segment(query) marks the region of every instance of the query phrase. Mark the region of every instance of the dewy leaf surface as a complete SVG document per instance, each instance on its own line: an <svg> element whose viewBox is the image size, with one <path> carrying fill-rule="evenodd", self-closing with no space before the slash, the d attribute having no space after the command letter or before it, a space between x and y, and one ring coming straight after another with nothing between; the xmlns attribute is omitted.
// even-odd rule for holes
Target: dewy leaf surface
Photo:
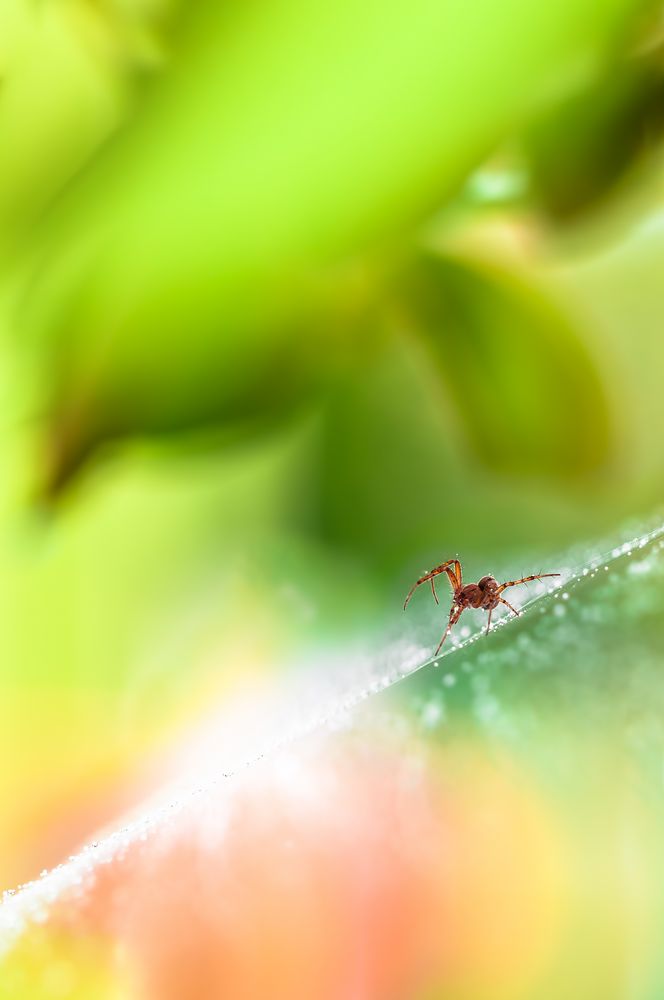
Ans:
<svg viewBox="0 0 664 1000"><path fill-rule="evenodd" d="M576 942L589 934L603 950L630 920L642 920L653 933L662 899L658 848L664 822L660 791L664 709L659 678L663 653L659 625L664 607L664 527L660 526L605 550L570 553L556 587L537 585L524 604L524 619L497 622L489 637L463 623L436 662L428 658L444 623L444 613L427 614L426 634L403 617L404 639L352 658L347 650L322 659L313 680L260 709L260 735L252 744L242 720L218 719L208 732L194 733L171 762L171 779L142 809L43 877L4 895L0 925L7 961L36 939L33 961L39 962L38 923L50 934L99 934L125 949L157 995L168 996L167 981L181 984L194 963L208 963L206 985L257 998L266 987L247 959L258 931L284 956L273 983L273 997L318 995L317 961L352 977L351 942L340 929L351 919L372 927L363 973L365 988L380 991L382 974L405 984L431 956L431 915L449 930L449 949L430 973L431 989L471 975L476 997L490 996L496 981L548 998L572 988L567 976L596 959ZM625 938L593 980L593 998L634 960L634 944ZM400 915L411 913L423 935L402 933L401 916L374 924L389 895ZM602 915L583 901L601 885L608 902ZM514 969L504 960L515 934L523 945ZM324 987L344 996L349 982L330 976ZM394 948L389 970L379 962L372 948ZM189 920L195 920L196 938L184 947ZM657 965L645 939L641 961ZM301 911L310 913L309 933L302 935ZM563 934L572 920L582 938ZM491 901L494 891L505 897L499 911ZM468 953L463 934L478 938ZM472 910L472 923L464 925L464 905ZM364 887L361 907L357 895L358 878Z"/></svg>

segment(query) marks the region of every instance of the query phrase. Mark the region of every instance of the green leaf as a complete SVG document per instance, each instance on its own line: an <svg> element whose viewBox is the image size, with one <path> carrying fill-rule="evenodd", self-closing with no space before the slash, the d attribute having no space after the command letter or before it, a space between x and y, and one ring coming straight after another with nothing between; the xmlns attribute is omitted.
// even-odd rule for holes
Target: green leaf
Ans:
<svg viewBox="0 0 664 1000"><path fill-rule="evenodd" d="M429 255L420 256L403 274L400 299L403 316L408 328L424 343L476 457L486 465L500 471L540 476L573 477L602 470L608 459L610 442L608 406L596 365L569 317L541 290L516 275L494 266Z"/></svg>
<svg viewBox="0 0 664 1000"><path fill-rule="evenodd" d="M661 52L657 50L646 57L618 63L601 80L557 107L526 132L524 144L529 165L533 193L537 201L554 221L561 223L573 221L595 208L617 189L630 170L656 148L661 141L664 125L664 76L661 65Z"/></svg>
<svg viewBox="0 0 664 1000"><path fill-rule="evenodd" d="M210 2L198 4L183 35L178 60L128 129L71 191L34 245L35 263L26 286L23 328L38 341L44 365L45 404L51 429L53 482L61 482L101 439L118 434L169 431L184 425L229 420L259 396L276 395L292 358L317 339L328 302L318 287L330 264L364 252L377 241L401 233L455 191L466 174L501 137L594 71L626 15L641 6L636 0L573 0L537 6L526 0L461 4L431 0L392 0L388 5L346 0L328 6L297 0L274 0L269 5L230 7ZM328 351L324 347L315 358L319 370L329 367Z"/></svg>

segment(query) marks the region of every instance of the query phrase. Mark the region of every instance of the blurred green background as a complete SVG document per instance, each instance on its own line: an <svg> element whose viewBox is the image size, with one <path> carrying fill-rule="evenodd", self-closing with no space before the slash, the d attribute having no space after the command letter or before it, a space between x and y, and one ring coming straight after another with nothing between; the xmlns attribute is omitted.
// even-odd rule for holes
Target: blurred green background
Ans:
<svg viewBox="0 0 664 1000"><path fill-rule="evenodd" d="M134 798L135 775L204 709L309 650L371 633L398 616L404 592L424 568L459 553L470 579L503 567L532 571L581 539L608 534L628 517L638 521L660 504L664 480L661 314L664 253L664 20L659 5L631 0L510 0L307 3L303 0L182 4L172 0L6 0L0 11L0 745L0 884L11 887L55 863Z"/></svg>

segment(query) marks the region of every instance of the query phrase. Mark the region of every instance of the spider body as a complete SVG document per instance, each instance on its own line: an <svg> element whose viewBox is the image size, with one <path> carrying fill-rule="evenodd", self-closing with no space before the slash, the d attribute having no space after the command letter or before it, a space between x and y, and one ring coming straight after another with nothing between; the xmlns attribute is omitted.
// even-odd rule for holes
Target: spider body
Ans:
<svg viewBox="0 0 664 1000"><path fill-rule="evenodd" d="M430 582L433 595L437 605L439 602L435 587L435 577L442 573L446 574L452 587L453 597L448 624L434 655L438 654L447 636L463 611L468 608L488 610L487 634L490 628L492 612L499 604L503 604L517 616L521 613L502 597L502 593L507 588L538 579L561 576L557 573L537 574L501 584L492 576L488 575L481 578L478 583L463 584L461 564L458 559L451 559L435 568L417 580L409 592L404 605L404 611L416 588L426 582Z"/></svg>
<svg viewBox="0 0 664 1000"><path fill-rule="evenodd" d="M454 592L454 598L457 605L462 608L469 608L491 610L499 604L500 600L497 592L499 584L492 576L482 577L478 583L471 583L463 585Z"/></svg>

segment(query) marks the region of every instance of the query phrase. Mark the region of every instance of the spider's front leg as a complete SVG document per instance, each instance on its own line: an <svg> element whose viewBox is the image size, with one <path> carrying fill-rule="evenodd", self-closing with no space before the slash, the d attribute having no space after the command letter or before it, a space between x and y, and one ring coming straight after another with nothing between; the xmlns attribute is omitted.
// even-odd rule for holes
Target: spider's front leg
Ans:
<svg viewBox="0 0 664 1000"><path fill-rule="evenodd" d="M451 608L450 615L447 627L433 656L437 656L444 642L454 625L458 620L464 608L457 606L454 602Z"/></svg>
<svg viewBox="0 0 664 1000"><path fill-rule="evenodd" d="M430 571L419 578L411 588L404 603L404 610L405 610L416 588L426 582L431 582L431 587L433 595L437 603L439 603L436 592L434 578L443 572L447 575L453 591L456 591L461 585L462 580L461 565L457 559L450 559Z"/></svg>

